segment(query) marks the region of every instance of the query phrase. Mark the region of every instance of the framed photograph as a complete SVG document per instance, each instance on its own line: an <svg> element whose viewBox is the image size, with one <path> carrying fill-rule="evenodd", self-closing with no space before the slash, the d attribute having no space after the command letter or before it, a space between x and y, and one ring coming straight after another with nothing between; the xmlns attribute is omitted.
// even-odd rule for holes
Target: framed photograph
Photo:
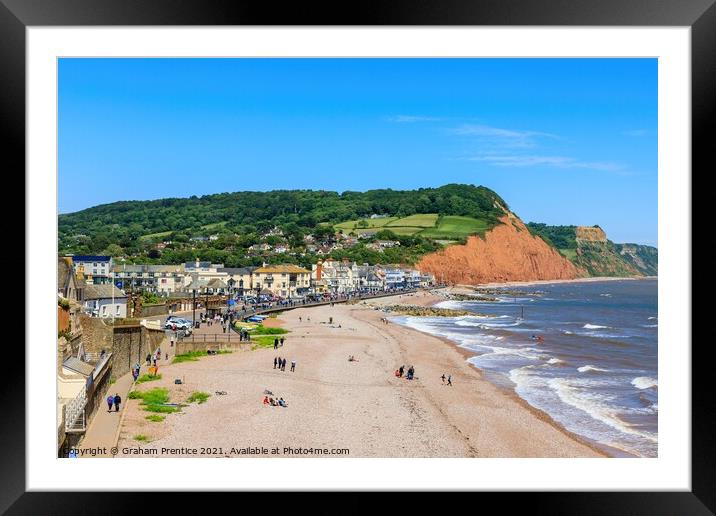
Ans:
<svg viewBox="0 0 716 516"><path fill-rule="evenodd" d="M625 3L508 1L489 5L460 2L360 6L350 19L313 8L278 12L243 4L129 4L0 0L3 70L2 115L15 171L24 169L26 178L25 367L8 367L3 395L6 480L0 506L10 514L71 513L78 504L101 511L109 495L117 512L142 503L125 492L118 501L110 491L429 491L530 492L507 501L558 513L711 514L714 509L712 390L703 349L691 344L691 170L706 166L707 130L713 123L716 64L716 9L711 1Z"/></svg>

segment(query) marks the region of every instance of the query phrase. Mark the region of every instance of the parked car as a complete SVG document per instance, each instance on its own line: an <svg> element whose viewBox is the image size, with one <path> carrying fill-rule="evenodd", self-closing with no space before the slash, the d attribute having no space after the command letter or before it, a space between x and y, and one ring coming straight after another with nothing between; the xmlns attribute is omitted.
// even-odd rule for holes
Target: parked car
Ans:
<svg viewBox="0 0 716 516"><path fill-rule="evenodd" d="M174 329L175 326L177 330L191 330L193 323L185 319L179 318L174 318L169 320L167 320L165 324L165 329Z"/></svg>

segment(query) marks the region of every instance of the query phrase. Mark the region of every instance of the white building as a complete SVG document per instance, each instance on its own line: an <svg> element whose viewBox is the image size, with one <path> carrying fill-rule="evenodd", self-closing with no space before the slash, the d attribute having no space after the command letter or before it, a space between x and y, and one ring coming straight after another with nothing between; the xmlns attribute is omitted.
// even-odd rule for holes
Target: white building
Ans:
<svg viewBox="0 0 716 516"><path fill-rule="evenodd" d="M329 293L348 293L356 291L360 288L360 284L359 269L355 262L350 262L347 260L340 261L329 259L324 261L320 261L312 266L311 277L315 285L322 282Z"/></svg>
<svg viewBox="0 0 716 516"><path fill-rule="evenodd" d="M102 285L87 285L84 290L84 298L83 305L86 312L95 317L108 318L123 318L127 317L127 298L126 294L115 286L110 284Z"/></svg>

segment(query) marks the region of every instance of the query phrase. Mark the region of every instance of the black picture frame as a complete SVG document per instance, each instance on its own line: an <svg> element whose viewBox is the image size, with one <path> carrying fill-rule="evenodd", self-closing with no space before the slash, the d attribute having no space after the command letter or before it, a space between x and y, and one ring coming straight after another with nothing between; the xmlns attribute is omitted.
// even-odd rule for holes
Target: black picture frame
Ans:
<svg viewBox="0 0 716 516"><path fill-rule="evenodd" d="M353 4L310 2L277 6L269 2L195 0L0 0L0 131L7 148L3 158L5 174L21 176L25 166L25 29L30 26L195 25L417 25L470 26L474 25L595 26L682 26L691 28L692 72L692 168L705 174L712 144L709 137L716 122L716 0L422 0L366 1ZM486 494L480 496L499 497L501 512L528 502L531 512L557 514L713 514L716 509L716 478L714 474L716 427L713 416L716 406L707 346L692 346L692 490L688 492L621 492ZM186 504L186 496L164 497L160 500L146 495L66 492L25 492L25 436L24 355L13 356L12 367L4 367L1 406L4 410L0 423L3 447L0 489L0 510L11 514L128 513L143 509L148 502L169 511L172 504Z"/></svg>

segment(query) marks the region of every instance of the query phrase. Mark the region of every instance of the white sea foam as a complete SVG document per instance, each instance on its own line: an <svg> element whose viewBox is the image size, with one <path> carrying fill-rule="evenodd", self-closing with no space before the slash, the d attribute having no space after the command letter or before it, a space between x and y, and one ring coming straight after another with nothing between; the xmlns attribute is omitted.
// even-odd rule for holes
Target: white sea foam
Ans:
<svg viewBox="0 0 716 516"><path fill-rule="evenodd" d="M599 368L592 365L584 365L586 366L579 367L577 370L582 373L587 372L593 371L598 372L608 372L608 370L606 369Z"/></svg>
<svg viewBox="0 0 716 516"><path fill-rule="evenodd" d="M648 324L646 325L641 325L642 327L647 328L654 328L658 327L658 324Z"/></svg>
<svg viewBox="0 0 716 516"><path fill-rule="evenodd" d="M657 437L651 433L637 430L619 418L618 413L616 409L607 405L595 394L580 388L580 385L573 385L568 379L562 378L554 378L548 381L549 387L555 391L562 402L583 411L596 420L600 421L621 432L626 434L637 435L652 442L657 442Z"/></svg>
<svg viewBox="0 0 716 516"><path fill-rule="evenodd" d="M636 377L630 383L639 389L647 389L659 386L658 385L658 381L656 379L649 377Z"/></svg>
<svg viewBox="0 0 716 516"><path fill-rule="evenodd" d="M588 323L584 325L583 328L588 329L604 329L611 328L608 326L598 325L594 325Z"/></svg>
<svg viewBox="0 0 716 516"><path fill-rule="evenodd" d="M658 318L656 317L648 317L648 320L655 320Z"/></svg>
<svg viewBox="0 0 716 516"><path fill-rule="evenodd" d="M556 358L551 358L546 362L549 364L564 364L565 362L566 361Z"/></svg>

